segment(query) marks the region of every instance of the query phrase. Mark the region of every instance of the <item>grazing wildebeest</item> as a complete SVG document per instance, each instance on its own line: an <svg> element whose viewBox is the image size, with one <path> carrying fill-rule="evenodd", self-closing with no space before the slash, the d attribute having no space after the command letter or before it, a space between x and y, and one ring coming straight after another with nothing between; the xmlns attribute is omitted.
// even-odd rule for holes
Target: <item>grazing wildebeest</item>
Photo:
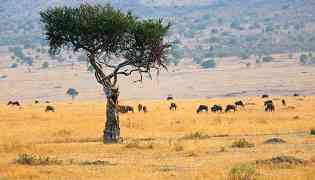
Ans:
<svg viewBox="0 0 315 180"><path fill-rule="evenodd" d="M35 100L34 103L37 104L40 102L37 100Z"/></svg>
<svg viewBox="0 0 315 180"><path fill-rule="evenodd" d="M118 110L118 112L123 113L134 112L134 108L131 106L119 105Z"/></svg>
<svg viewBox="0 0 315 180"><path fill-rule="evenodd" d="M214 105L211 107L211 111L214 112L222 112L222 107L219 105Z"/></svg>
<svg viewBox="0 0 315 180"><path fill-rule="evenodd" d="M199 106L196 111L198 113L202 112L203 111L208 112L208 106L204 105L199 105Z"/></svg>
<svg viewBox="0 0 315 180"><path fill-rule="evenodd" d="M282 99L282 105L285 106L286 106L286 103L285 99Z"/></svg>
<svg viewBox="0 0 315 180"><path fill-rule="evenodd" d="M244 108L245 107L244 103L240 100L241 101L238 101L234 103L236 107L239 106L243 107Z"/></svg>
<svg viewBox="0 0 315 180"><path fill-rule="evenodd" d="M267 104L273 104L273 101L272 100L268 100L264 102L264 106L267 106Z"/></svg>
<svg viewBox="0 0 315 180"><path fill-rule="evenodd" d="M296 97L301 96L297 93L294 93L293 96Z"/></svg>
<svg viewBox="0 0 315 180"><path fill-rule="evenodd" d="M9 101L7 105L17 106L21 106L20 105L19 101Z"/></svg>
<svg viewBox="0 0 315 180"><path fill-rule="evenodd" d="M177 106L173 101L170 105L169 109L172 110L176 111L177 110Z"/></svg>
<svg viewBox="0 0 315 180"><path fill-rule="evenodd" d="M263 93L262 98L269 98L269 95L265 94L264 95Z"/></svg>
<svg viewBox="0 0 315 180"><path fill-rule="evenodd" d="M170 94L167 98L168 102L170 100L174 100L173 96L170 96Z"/></svg>
<svg viewBox="0 0 315 180"><path fill-rule="evenodd" d="M143 105L142 104L138 104L138 112L141 112L143 109Z"/></svg>
<svg viewBox="0 0 315 180"><path fill-rule="evenodd" d="M235 112L236 110L236 106L234 105L227 105L225 111L226 112L232 111Z"/></svg>
<svg viewBox="0 0 315 180"><path fill-rule="evenodd" d="M269 100L264 102L265 110L267 112L271 112L275 110L275 107L272 100Z"/></svg>
<svg viewBox="0 0 315 180"><path fill-rule="evenodd" d="M50 105L46 106L45 112L55 112L55 108L52 106L48 106Z"/></svg>
<svg viewBox="0 0 315 180"><path fill-rule="evenodd" d="M273 103L268 103L267 105L266 103L265 110L267 112L271 112L275 110L275 107Z"/></svg>
<svg viewBox="0 0 315 180"><path fill-rule="evenodd" d="M148 110L146 106L143 106L142 110L143 108L143 112L145 112L145 114Z"/></svg>

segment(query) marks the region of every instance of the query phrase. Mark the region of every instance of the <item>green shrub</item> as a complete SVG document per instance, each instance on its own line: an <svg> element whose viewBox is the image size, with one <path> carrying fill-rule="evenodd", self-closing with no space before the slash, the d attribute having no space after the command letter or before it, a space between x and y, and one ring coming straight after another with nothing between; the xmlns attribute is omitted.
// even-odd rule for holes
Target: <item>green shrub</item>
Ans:
<svg viewBox="0 0 315 180"><path fill-rule="evenodd" d="M311 136L312 135L315 135L315 128L312 128L310 131Z"/></svg>
<svg viewBox="0 0 315 180"><path fill-rule="evenodd" d="M253 180L254 178L256 173L256 169L255 165L249 164L240 164L233 167L232 168L229 173L229 180Z"/></svg>
<svg viewBox="0 0 315 180"><path fill-rule="evenodd" d="M303 54L299 56L301 57L299 59L300 63L304 65L307 64L308 59L307 55Z"/></svg>
<svg viewBox="0 0 315 180"><path fill-rule="evenodd" d="M58 165L62 164L62 161L54 158L51 158L47 156L41 156L29 154L19 154L15 161L16 163L24 165Z"/></svg>
<svg viewBox="0 0 315 180"><path fill-rule="evenodd" d="M238 140L234 142L233 141L232 147L235 148L247 148L254 147L254 144L250 143L245 139L241 139L239 140Z"/></svg>
<svg viewBox="0 0 315 180"><path fill-rule="evenodd" d="M41 67L43 69L47 69L49 67L49 63L48 62L44 62Z"/></svg>
<svg viewBox="0 0 315 180"><path fill-rule="evenodd" d="M208 59L210 60L207 60L201 63L201 67L206 69L209 68L215 68L216 66L216 62L212 59Z"/></svg>
<svg viewBox="0 0 315 180"><path fill-rule="evenodd" d="M18 64L16 63L12 63L14 64L11 64L10 68L17 68L18 66Z"/></svg>
<svg viewBox="0 0 315 180"><path fill-rule="evenodd" d="M186 135L183 137L181 138L184 139L189 139L187 140L192 139L206 139L210 138L209 135L206 134L202 132L194 132L196 133L192 133L188 135Z"/></svg>
<svg viewBox="0 0 315 180"><path fill-rule="evenodd" d="M273 60L274 59L270 56L265 56L267 57L263 57L262 61L265 62L272 62Z"/></svg>

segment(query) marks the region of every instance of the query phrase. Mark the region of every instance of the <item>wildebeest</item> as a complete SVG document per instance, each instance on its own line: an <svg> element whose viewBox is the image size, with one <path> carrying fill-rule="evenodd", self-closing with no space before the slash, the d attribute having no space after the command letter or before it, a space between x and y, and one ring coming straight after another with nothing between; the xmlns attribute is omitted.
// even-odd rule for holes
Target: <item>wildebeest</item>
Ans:
<svg viewBox="0 0 315 180"><path fill-rule="evenodd" d="M208 106L204 105L199 105L199 106L196 111L197 113L204 112L202 111L208 112Z"/></svg>
<svg viewBox="0 0 315 180"><path fill-rule="evenodd" d="M286 102L283 98L282 100L282 105L285 106L286 106Z"/></svg>
<svg viewBox="0 0 315 180"><path fill-rule="evenodd" d="M143 108L143 112L145 112L145 114L148 110L146 106L143 106L142 110Z"/></svg>
<svg viewBox="0 0 315 180"><path fill-rule="evenodd" d="M294 93L293 96L296 97L301 96L297 93Z"/></svg>
<svg viewBox="0 0 315 180"><path fill-rule="evenodd" d="M225 111L226 112L232 111L235 112L236 110L236 106L234 105L227 105Z"/></svg>
<svg viewBox="0 0 315 180"><path fill-rule="evenodd" d="M244 103L240 100L241 101L238 101L234 103L236 107L238 106L245 107Z"/></svg>
<svg viewBox="0 0 315 180"><path fill-rule="evenodd" d="M267 104L273 104L273 101L272 100L268 100L264 102L264 106L267 106Z"/></svg>
<svg viewBox="0 0 315 180"><path fill-rule="evenodd" d="M214 112L222 112L222 107L219 105L214 105L211 107L211 111Z"/></svg>
<svg viewBox="0 0 315 180"><path fill-rule="evenodd" d="M55 108L52 106L48 106L50 105L46 106L45 112L55 112Z"/></svg>
<svg viewBox="0 0 315 180"><path fill-rule="evenodd" d="M275 107L272 100L269 100L264 102L265 110L267 112L271 112L275 110Z"/></svg>
<svg viewBox="0 0 315 180"><path fill-rule="evenodd" d="M118 107L118 112L123 113L134 112L134 108L132 106L120 105Z"/></svg>
<svg viewBox="0 0 315 180"><path fill-rule="evenodd" d="M177 110L177 106L173 101L170 105L169 109L172 110L176 111Z"/></svg>
<svg viewBox="0 0 315 180"><path fill-rule="evenodd" d="M269 95L265 94L264 95L263 93L262 98L269 98Z"/></svg>
<svg viewBox="0 0 315 180"><path fill-rule="evenodd" d="M167 98L168 102L170 100L174 100L173 96L170 96L170 94Z"/></svg>
<svg viewBox="0 0 315 180"><path fill-rule="evenodd" d="M141 112L143 109L143 105L142 104L138 104L138 112Z"/></svg>
<svg viewBox="0 0 315 180"><path fill-rule="evenodd" d="M20 106L20 105L19 101L9 101L7 105L10 106L8 105L16 106Z"/></svg>
<svg viewBox="0 0 315 180"><path fill-rule="evenodd" d="M34 103L37 104L40 102L37 100L35 100Z"/></svg>
<svg viewBox="0 0 315 180"><path fill-rule="evenodd" d="M265 110L267 112L271 112L275 110L275 107L273 103L268 103L267 105L266 103Z"/></svg>

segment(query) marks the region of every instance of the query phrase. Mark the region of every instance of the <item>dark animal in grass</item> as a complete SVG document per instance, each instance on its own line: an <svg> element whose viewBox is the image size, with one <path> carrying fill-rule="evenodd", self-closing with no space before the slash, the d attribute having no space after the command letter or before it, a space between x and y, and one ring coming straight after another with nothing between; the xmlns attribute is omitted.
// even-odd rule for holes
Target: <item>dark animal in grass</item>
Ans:
<svg viewBox="0 0 315 180"><path fill-rule="evenodd" d="M231 111L235 112L236 110L236 106L234 105L227 105L225 111L226 112L230 112Z"/></svg>
<svg viewBox="0 0 315 180"><path fill-rule="evenodd" d="M143 112L145 112L145 114L148 110L146 106L143 106L142 110L143 108Z"/></svg>
<svg viewBox="0 0 315 180"><path fill-rule="evenodd" d="M176 111L177 110L177 106L175 102L174 104L173 101L170 105L169 109L172 110Z"/></svg>
<svg viewBox="0 0 315 180"><path fill-rule="evenodd" d="M269 95L265 94L264 95L263 93L262 98L269 98Z"/></svg>
<svg viewBox="0 0 315 180"><path fill-rule="evenodd" d="M134 108L131 106L122 105L118 106L118 111L119 113L123 113L134 112Z"/></svg>
<svg viewBox="0 0 315 180"><path fill-rule="evenodd" d="M199 105L196 111L197 113L204 112L208 112L208 106L204 105Z"/></svg>
<svg viewBox="0 0 315 180"><path fill-rule="evenodd" d="M171 96L168 96L167 99L168 101L173 100L175 99Z"/></svg>
<svg viewBox="0 0 315 180"><path fill-rule="evenodd" d="M286 106L286 102L283 98L282 100L282 105L285 106Z"/></svg>
<svg viewBox="0 0 315 180"><path fill-rule="evenodd" d="M242 101L238 101L234 103L237 108L239 106L244 108L245 106L243 102Z"/></svg>
<svg viewBox="0 0 315 180"><path fill-rule="evenodd" d="M55 112L55 108L52 106L46 106L45 112Z"/></svg>
<svg viewBox="0 0 315 180"><path fill-rule="evenodd" d="M294 93L293 96L296 97L301 96L297 93Z"/></svg>
<svg viewBox="0 0 315 180"><path fill-rule="evenodd" d="M143 105L142 104L138 104L138 112L141 112L143 109Z"/></svg>
<svg viewBox="0 0 315 180"><path fill-rule="evenodd" d="M214 112L222 112L222 107L218 105L214 105L211 107L211 111Z"/></svg>
<svg viewBox="0 0 315 180"><path fill-rule="evenodd" d="M275 107L273 103L267 103L265 107L265 111L267 112L271 112L275 111Z"/></svg>
<svg viewBox="0 0 315 180"><path fill-rule="evenodd" d="M35 100L34 103L37 104L40 102L37 100Z"/></svg>
<svg viewBox="0 0 315 180"><path fill-rule="evenodd" d="M10 106L8 105L15 106L20 106L20 105L19 101L9 101L7 105Z"/></svg>
<svg viewBox="0 0 315 180"><path fill-rule="evenodd" d="M273 101L272 100L268 100L264 102L264 106L267 106L267 104L273 104Z"/></svg>

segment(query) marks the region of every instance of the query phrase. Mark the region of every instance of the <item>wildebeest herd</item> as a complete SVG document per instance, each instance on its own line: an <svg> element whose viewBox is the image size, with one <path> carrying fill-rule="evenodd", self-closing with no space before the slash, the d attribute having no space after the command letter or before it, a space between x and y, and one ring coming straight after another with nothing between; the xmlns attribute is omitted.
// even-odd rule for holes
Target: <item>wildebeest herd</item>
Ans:
<svg viewBox="0 0 315 180"><path fill-rule="evenodd" d="M210 111L215 113L219 112L223 112L223 107L220 105L216 104L212 106L205 105L201 104L203 105L198 105L196 112L198 114L202 112L206 112ZM245 103L240 100L233 103L234 104L229 104L225 106L224 112L234 112L240 109L245 109ZM275 106L272 100L268 100L264 101L264 111L268 112L272 112L275 111ZM119 112L122 113L134 112L134 108L131 106L124 105L120 105L118 109ZM166 99L167 101L171 101L170 104L169 109L170 111L174 111L178 110L178 105L174 102L174 98L172 96L168 96ZM146 106L142 105L143 104L138 104L138 112L147 112L147 110ZM269 98L270 96L266 94L262 94L261 98ZM286 106L286 102L284 98L281 101L283 106ZM298 96L296 93L292 96ZM253 103L247 103L248 105Z"/></svg>
<svg viewBox="0 0 315 180"><path fill-rule="evenodd" d="M198 114L202 112L208 112L210 108L210 110L215 113L219 112L223 112L223 107L220 105L216 104L212 106L208 107L207 105L198 105L196 112ZM225 106L224 112L234 112L238 110L239 109L245 109L245 105L243 101L240 100L233 103L234 104L229 104ZM133 113L135 112L134 107L127 105L119 105L117 109L118 113L127 113L131 112ZM275 111L275 106L272 100L268 100L264 101L264 111L268 112L272 112ZM168 96L166 99L167 101L171 101L170 104L169 109L170 111L174 111L178 110L178 105L174 102L174 98L172 96ZM148 112L148 107L142 104L138 104L137 109L138 107L138 112L144 112L144 113ZM9 106L16 106L21 108L21 103L18 101L10 101L6 104ZM45 109L45 112L55 112L55 108L51 105L47 105ZM287 104L284 98L283 100L282 98L281 102L283 106L286 106ZM261 98L269 98L270 96L266 94L262 94ZM37 99L36 101L35 99L34 104L38 104L40 103ZM300 95L296 93L292 96L298 96ZM46 101L43 103L50 103L50 101ZM248 103L246 104L250 104L252 103Z"/></svg>
<svg viewBox="0 0 315 180"><path fill-rule="evenodd" d="M16 106L22 108L21 105L22 104L18 101L10 101L6 104L9 106ZM45 109L45 112L55 112L55 108L53 106L49 105L47 105ZM34 104L38 104L40 103L37 99L36 101L35 99ZM46 104L48 104L51 102L49 101L45 101Z"/></svg>

